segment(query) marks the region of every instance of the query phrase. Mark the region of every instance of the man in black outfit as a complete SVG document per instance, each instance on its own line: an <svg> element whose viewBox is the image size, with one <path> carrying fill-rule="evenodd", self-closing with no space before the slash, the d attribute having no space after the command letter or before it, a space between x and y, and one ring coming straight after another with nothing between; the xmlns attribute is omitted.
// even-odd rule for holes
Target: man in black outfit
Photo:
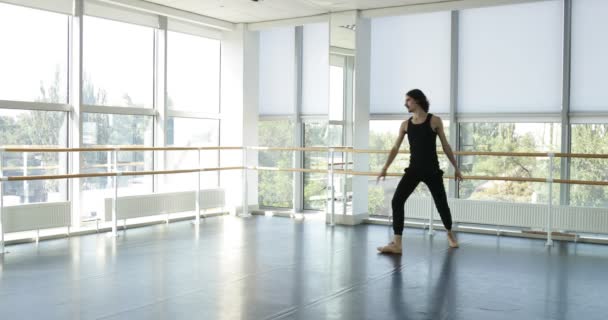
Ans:
<svg viewBox="0 0 608 320"><path fill-rule="evenodd" d="M407 133L411 152L410 163L398 185L392 200L394 240L387 245L377 249L382 253L402 254L402 234L404 227L404 208L405 202L421 181L428 186L443 223L447 231L449 247L458 248L458 243L452 231L452 219L443 182L443 172L439 167L436 145L436 139L439 135L443 150L454 167L456 179L463 180L462 176L451 148L445 136L442 120L438 117L428 113L430 105L427 98L421 90L415 89L408 92L406 96L405 107L414 115L400 125L399 135L377 180L385 179L388 168L396 156L404 138Z"/></svg>

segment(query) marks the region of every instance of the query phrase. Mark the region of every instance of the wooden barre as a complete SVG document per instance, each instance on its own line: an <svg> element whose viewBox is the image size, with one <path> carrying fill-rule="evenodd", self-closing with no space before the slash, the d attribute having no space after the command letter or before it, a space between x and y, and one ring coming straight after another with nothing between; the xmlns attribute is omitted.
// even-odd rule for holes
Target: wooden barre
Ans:
<svg viewBox="0 0 608 320"><path fill-rule="evenodd" d="M549 153L543 152L496 152L474 151L454 151L454 155L468 155L491 156L506 156L529 157L549 157ZM327 147L249 147L247 149L263 151L298 151L321 152L328 152L333 148ZM379 154L387 154L391 152L390 150L358 149L354 149L351 147L336 147L332 149L336 152L356 153ZM553 156L557 158L561 157L580 158L585 158L608 159L608 154L595 154L573 153L554 153ZM409 154L410 150L399 150L398 154ZM445 154L441 151L438 151L439 154Z"/></svg>
<svg viewBox="0 0 608 320"><path fill-rule="evenodd" d="M202 172L236 170L240 170L244 168L240 166L236 166L234 167L206 168L194 169L169 170L153 171L130 171L117 173L113 172L103 173L88 173L74 174L52 175L21 176L13 176L5 177L7 181L21 181L44 180L55 180L60 179L81 178L107 177L122 176L133 176L146 175L169 174L189 173L201 171Z"/></svg>
<svg viewBox="0 0 608 320"><path fill-rule="evenodd" d="M119 151L187 151L189 150L194 151L199 150L203 151L208 150L240 150L244 147L208 147L210 146L202 147L156 147L134 146L100 146L96 147L76 148L65 148L43 147L32 148L22 147L6 147L1 150L4 152L35 152L44 153L67 152L101 152L118 150Z"/></svg>
<svg viewBox="0 0 608 320"><path fill-rule="evenodd" d="M131 176L186 173L234 170L240 170L245 168L241 166L235 166L231 167L206 168L194 169L167 170L153 171L130 171L117 173L113 172L107 173L91 173L52 175L22 176L13 176L5 177L6 181L18 181L49 180L79 178L108 177L121 176ZM507 177L491 176L464 176L465 180L505 181L524 182L533 182L542 183L547 182L547 179L541 178ZM251 170L285 172L294 172L317 173L328 174L330 170L317 169L295 168L259 167L251 166L246 169ZM608 181L568 180L570 179L554 179L553 182L563 184L591 185L598 186L608 186ZM345 174L355 176L362 176L375 177L380 174L376 172L368 172L345 170L334 170L335 175ZM386 173L390 177L401 177L403 173ZM455 179L455 176L444 176L445 179Z"/></svg>
<svg viewBox="0 0 608 320"><path fill-rule="evenodd" d="M2 152L39 152L43 153L64 152L96 152L113 151L117 150L122 151L164 151L229 150L240 150L245 149L261 151L297 151L320 152L328 152L333 149L336 152L375 154L388 154L391 150L356 149L349 147L262 147L258 146L246 147L233 146L219 147L210 146L200 147L191 146L187 147L157 147L135 146L94 146L96 147L76 148L34 147L3 147ZM497 152L475 151L454 151L454 155L501 156L532 157L549 157L550 153L542 152ZM575 158L598 159L608 159L608 154L563 153L552 153L555 158ZM398 154L410 154L409 150L399 150ZM443 154L442 150L437 153Z"/></svg>
<svg viewBox="0 0 608 320"><path fill-rule="evenodd" d="M289 172L294 172L315 173L321 173L326 174L329 172L328 170L320 169L295 168L287 168L265 167L257 167L253 166L255 167L247 167L247 169L253 170L268 171Z"/></svg>
<svg viewBox="0 0 608 320"><path fill-rule="evenodd" d="M547 182L547 179L541 178L511 177L489 176L465 176L464 180L480 180L503 181L526 182L532 182L543 183ZM247 169L256 170L284 172L307 172L328 174L329 170L315 169L283 168L271 167L249 167ZM577 180L557 179L553 179L554 183L569 184L591 185L602 186L608 186L608 181L597 181ZM334 174L339 175L345 175L343 174L358 176L378 176L380 172L365 172L346 170L334 170ZM387 173L387 176L396 177L401 177L403 173ZM455 176L444 176L445 179L456 179Z"/></svg>
<svg viewBox="0 0 608 320"><path fill-rule="evenodd" d="M329 152L329 148L325 147L249 147L247 148L251 150L264 151L299 151L318 152Z"/></svg>
<svg viewBox="0 0 608 320"><path fill-rule="evenodd" d="M56 165L54 166L28 166L27 169L30 170L41 170L58 169L63 167ZM100 168L111 167L114 165L112 164L96 164L94 165L89 165L84 167L85 169L88 168ZM118 167L131 166L143 165L146 163L142 162L132 162L130 163L118 163ZM2 169L3 171L14 170L20 170L24 168L21 166L12 166L10 167L3 167Z"/></svg>
<svg viewBox="0 0 608 320"><path fill-rule="evenodd" d="M536 182L543 183L547 182L547 179L541 178L508 177L492 176L464 176L464 180L475 180L498 181L530 182ZM559 179L553 179L553 182L563 184L593 185L600 186L608 186L608 181L595 181L581 180ZM359 172L347 170L335 170L334 173L337 174L344 174L360 176L371 176L376 177L381 173L367 172ZM387 176L394 177L400 177L404 175L401 173L387 173ZM444 176L445 179L456 179L455 176Z"/></svg>

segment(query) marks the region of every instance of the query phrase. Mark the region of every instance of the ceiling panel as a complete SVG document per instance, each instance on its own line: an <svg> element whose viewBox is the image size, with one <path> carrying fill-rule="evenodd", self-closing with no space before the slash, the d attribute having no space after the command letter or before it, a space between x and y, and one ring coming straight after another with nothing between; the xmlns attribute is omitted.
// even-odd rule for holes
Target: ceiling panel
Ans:
<svg viewBox="0 0 608 320"><path fill-rule="evenodd" d="M263 0L256 2L249 0L147 0L147 1L195 13L236 23L241 22L258 22L316 15L334 11L339 11L357 9L364 9L379 8L424 3L445 2L438 0Z"/></svg>

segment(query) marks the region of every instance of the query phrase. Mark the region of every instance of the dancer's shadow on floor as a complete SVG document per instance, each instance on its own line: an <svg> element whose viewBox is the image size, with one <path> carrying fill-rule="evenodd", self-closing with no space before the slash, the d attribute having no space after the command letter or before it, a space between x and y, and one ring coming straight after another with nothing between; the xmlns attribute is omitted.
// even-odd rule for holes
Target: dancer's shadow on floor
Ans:
<svg viewBox="0 0 608 320"><path fill-rule="evenodd" d="M393 319L444 319L454 315L455 311L455 286L456 282L453 276L456 274L453 269L452 259L455 254L455 250L450 249L439 255L430 256L429 259L441 259L441 270L436 278L433 269L433 265L431 260L429 260L427 278L425 284L425 279L419 278L424 275L418 275L408 274L408 269L419 270L418 268L408 268L404 263L403 257L397 255L387 256L393 264L394 272L392 276L390 288L390 306ZM403 280L404 274L407 280Z"/></svg>

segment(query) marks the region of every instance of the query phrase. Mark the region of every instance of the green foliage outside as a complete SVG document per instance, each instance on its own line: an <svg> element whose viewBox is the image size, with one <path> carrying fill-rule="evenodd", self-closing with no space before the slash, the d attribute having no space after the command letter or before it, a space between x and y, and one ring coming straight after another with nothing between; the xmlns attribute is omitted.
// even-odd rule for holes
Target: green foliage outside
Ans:
<svg viewBox="0 0 608 320"><path fill-rule="evenodd" d="M37 111L27 111L15 110L7 112L0 117L0 145L7 146L64 146L68 134L62 137L68 119L64 112ZM60 173L58 168L60 153L6 153L3 157L3 175L10 176L17 176L24 175L24 157L27 157L27 175L56 174ZM5 183L4 195L16 195L21 198L20 202L43 202L47 200L47 193L58 190L61 181L55 180L47 180L45 181L13 182ZM54 83L47 88L41 82L36 102L57 103L62 103L59 84L62 81L58 67L54 79ZM28 188L28 193L24 192L24 188Z"/></svg>
<svg viewBox="0 0 608 320"><path fill-rule="evenodd" d="M519 152L559 152L561 140L560 125L548 123L543 124L483 123L465 123L460 126L461 150L468 151ZM495 176L537 178L544 178L548 176L549 162L548 158L517 157L475 156L463 156L460 160L460 166L464 175L477 176ZM460 198L467 199L535 203L547 202L548 196L547 184L543 183L466 180L460 184L459 192ZM554 160L553 178L558 178L560 174L559 160ZM554 185L554 203L559 203L559 185Z"/></svg>
<svg viewBox="0 0 608 320"><path fill-rule="evenodd" d="M593 124L585 125L581 124L572 126L572 153L581 153L608 154L608 124ZM608 160L604 159L572 159L571 166L571 178L578 180L608 181ZM604 186L594 186L572 185L570 192L570 204L576 206L603 207L608 207L608 187Z"/></svg>
<svg viewBox="0 0 608 320"><path fill-rule="evenodd" d="M293 175L288 172L283 172L263 171L258 171L258 200L260 206L287 208L293 207ZM269 146L282 147L293 146L293 125L289 120L282 121L260 121L258 125L259 143L260 146ZM292 157L291 152L285 151L261 151L259 154L259 166L272 167L288 168L292 167Z"/></svg>
<svg viewBox="0 0 608 320"><path fill-rule="evenodd" d="M304 209L325 210L325 203L327 188L327 175L316 173L304 173ZM327 147L329 144L329 135L327 122L308 122L304 124L304 147ZM326 170L328 167L327 154L318 152L304 152L304 167L311 169L319 169Z"/></svg>
<svg viewBox="0 0 608 320"><path fill-rule="evenodd" d="M47 111L20 111L14 116L10 115L0 116L0 145L41 146L50 146L63 147L67 146L67 116L65 112ZM83 145L144 145L146 136L151 137L151 118L143 116L119 115L112 115L97 113L84 113L83 118ZM24 197L26 193L24 189L28 188L29 198L22 201L31 202L44 202L48 192L57 192L61 181L57 180L47 180L43 181L31 181L26 184L21 182L8 183L5 194ZM66 156L58 153L28 153L28 175L47 174L56 174L65 169L59 169L59 159ZM61 82L66 80L60 78L60 73L57 68L52 84L41 83L36 102L55 103L62 103ZM107 92L101 88L97 88L91 78L85 74L82 93L83 103L87 105L105 105L107 98ZM108 152L83 152L82 156L83 160L82 172L108 172L108 167L91 166L109 164ZM24 163L22 154L12 153L5 155L3 166L7 168L20 168L17 170L5 170L4 175L22 175ZM102 178L87 178L82 181L84 190L105 188L108 179ZM144 162L144 152L123 152L118 162ZM125 94L123 98L128 106L133 106L129 95ZM122 184L128 184L131 178L121 180ZM144 168L121 168L125 170L140 170ZM37 167L52 167L56 169L34 169Z"/></svg>

